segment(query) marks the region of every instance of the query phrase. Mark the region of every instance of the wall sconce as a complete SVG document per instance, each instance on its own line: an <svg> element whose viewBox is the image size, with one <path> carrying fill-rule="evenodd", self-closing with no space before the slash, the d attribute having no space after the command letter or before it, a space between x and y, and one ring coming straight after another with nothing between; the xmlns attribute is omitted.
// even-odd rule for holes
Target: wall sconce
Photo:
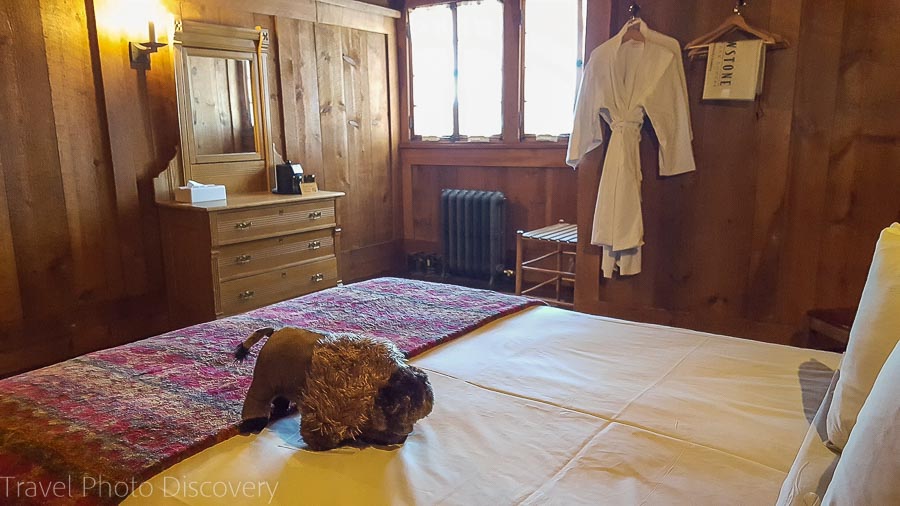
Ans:
<svg viewBox="0 0 900 506"><path fill-rule="evenodd" d="M149 40L143 43L129 42L129 50L131 69L149 71L151 67L150 55L157 52L159 48L167 46L166 44L157 42L156 35L155 25L154 21L149 21Z"/></svg>

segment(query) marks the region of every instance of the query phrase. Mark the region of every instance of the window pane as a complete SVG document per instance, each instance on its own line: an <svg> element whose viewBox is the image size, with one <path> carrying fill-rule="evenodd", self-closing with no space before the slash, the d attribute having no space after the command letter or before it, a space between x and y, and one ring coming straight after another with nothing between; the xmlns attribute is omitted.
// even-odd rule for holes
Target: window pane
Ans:
<svg viewBox="0 0 900 506"><path fill-rule="evenodd" d="M454 69L453 56L452 13L447 4L413 9L409 14L413 76L414 134L424 136L448 136L453 133Z"/></svg>
<svg viewBox="0 0 900 506"><path fill-rule="evenodd" d="M459 72L459 126L461 135L476 136L489 136L502 133L502 99L503 7L499 0L487 0L479 2L462 2L457 7Z"/></svg>
<svg viewBox="0 0 900 506"><path fill-rule="evenodd" d="M579 33L583 33L583 27L578 24L578 3L584 0L526 0L525 13L524 127L525 133L558 135L571 132L573 111L582 64L583 50L579 45Z"/></svg>

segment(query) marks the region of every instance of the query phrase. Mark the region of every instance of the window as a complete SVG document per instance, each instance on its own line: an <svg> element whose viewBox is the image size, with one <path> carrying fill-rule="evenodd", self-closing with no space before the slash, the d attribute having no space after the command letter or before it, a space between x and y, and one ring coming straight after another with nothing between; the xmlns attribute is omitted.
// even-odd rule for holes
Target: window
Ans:
<svg viewBox="0 0 900 506"><path fill-rule="evenodd" d="M488 137L501 134L502 128L503 3L499 0L461 1L412 9L408 12L412 78L412 127L415 135L424 138L446 138L454 140L475 137Z"/></svg>
<svg viewBox="0 0 900 506"><path fill-rule="evenodd" d="M524 18L524 111L523 129L525 134L557 136L571 132L575 100L583 69L585 0L526 0Z"/></svg>

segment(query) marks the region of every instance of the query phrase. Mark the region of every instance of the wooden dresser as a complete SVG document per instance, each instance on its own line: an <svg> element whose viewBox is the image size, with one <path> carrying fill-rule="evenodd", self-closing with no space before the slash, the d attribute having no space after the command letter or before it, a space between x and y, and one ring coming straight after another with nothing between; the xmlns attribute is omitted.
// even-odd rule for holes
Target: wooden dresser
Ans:
<svg viewBox="0 0 900 506"><path fill-rule="evenodd" d="M336 200L345 194L338 192L320 191L307 196L264 193L229 195L227 201L187 204L170 201L159 202L163 250L171 323L181 327L243 312L269 304L341 284L337 254L340 250L340 228L336 222Z"/></svg>

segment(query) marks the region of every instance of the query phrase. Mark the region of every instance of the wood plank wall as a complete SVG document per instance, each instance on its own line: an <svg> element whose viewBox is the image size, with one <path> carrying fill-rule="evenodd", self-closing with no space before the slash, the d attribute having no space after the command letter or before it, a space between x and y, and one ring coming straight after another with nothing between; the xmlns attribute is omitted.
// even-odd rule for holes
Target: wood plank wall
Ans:
<svg viewBox="0 0 900 506"><path fill-rule="evenodd" d="M25 0L0 4L0 57L5 73L0 82L0 117L4 134L0 139L0 377L13 373L168 330L159 228L152 181L174 155L179 138L171 49L165 48L152 57L152 69L144 74L130 69L126 41L146 36L146 30L128 34L109 13L118 0ZM397 117L395 31L394 12L348 0L261 0L250 4L237 0L162 0L170 12L185 19L236 26L269 28L273 37L268 63L273 135L278 151L317 175L323 188L348 192L339 210L344 230L344 280L353 280L392 270L399 246L399 191L393 191L397 139L390 120ZM339 129L334 121L345 121L343 136L323 143L323 128ZM324 81L326 74L337 79L332 85Z"/></svg>
<svg viewBox="0 0 900 506"><path fill-rule="evenodd" d="M576 217L575 198L568 198L576 194L576 180L571 168L499 167L453 167L429 165L415 166L412 176L412 183L416 196L413 200L412 217L413 235L406 247L412 251L440 252L440 194L443 189L470 189L474 190L503 191L508 200L507 215L507 263L512 266L515 256L515 231L535 229L560 220L574 222Z"/></svg>
<svg viewBox="0 0 900 506"><path fill-rule="evenodd" d="M511 197L511 229L540 226L569 216L577 193L577 220L582 230L579 247L577 308L581 311L784 343L803 330L806 309L857 304L879 229L900 218L900 89L889 81L896 72L896 47L900 40L890 21L900 19L900 5L869 0L752 0L743 12L750 23L786 35L792 47L768 54L764 97L754 104L700 102L706 61L686 62L698 172L665 179L657 177L657 143L648 125L641 144L644 175L643 194L645 229L644 270L636 277L601 280L598 250L587 244L603 154L599 149L588 156L577 173L560 169L563 153L549 148L544 155L526 146L432 148L412 142L401 145L404 186L404 245L407 252L433 247L439 235L438 194L444 186L502 190ZM734 3L720 0L641 1L643 17L651 27L685 42L716 27L731 11ZM617 32L628 16L626 0L589 0L587 47L595 47Z"/></svg>
<svg viewBox="0 0 900 506"><path fill-rule="evenodd" d="M869 1L832 0L820 1L757 0L743 12L750 23L786 35L793 47L768 54L764 95L756 104L701 103L705 61L686 63L698 170L693 174L663 179L651 175L657 172L655 139L647 128L641 145L644 175L643 195L645 226L644 272L632 278L599 281L599 255L583 236L579 249L578 308L585 311L784 343L789 343L804 328L804 315L809 308L855 305L858 301L879 230L900 217L900 120L900 89L888 82L898 62L890 56L900 39L887 20L900 17L900 6ZM729 2L697 0L676 3L650 0L642 2L642 16L651 26L684 42L715 27L731 11ZM600 159L596 155L579 170L579 221L588 224L600 171ZM610 6L613 32L625 21L627 2L613 1Z"/></svg>

